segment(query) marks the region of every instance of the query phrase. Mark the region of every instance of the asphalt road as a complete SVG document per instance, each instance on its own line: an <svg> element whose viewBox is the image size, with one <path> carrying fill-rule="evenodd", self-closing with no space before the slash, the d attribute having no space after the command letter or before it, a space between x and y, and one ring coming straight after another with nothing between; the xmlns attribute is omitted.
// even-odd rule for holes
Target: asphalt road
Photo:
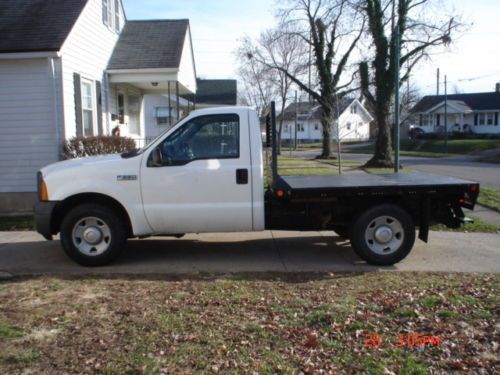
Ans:
<svg viewBox="0 0 500 375"><path fill-rule="evenodd" d="M500 234L491 234L432 232L429 245L418 240L411 254L403 261L391 267L379 267L367 265L355 256L348 242L337 237L331 232L301 232L267 231L265 232L246 233L189 235L182 239L151 239L130 241L120 258L110 266L98 268L84 268L74 263L65 256L58 241L45 241L35 232L0 232L0 275L77 274L180 274L204 272L219 273L244 272L284 272L413 271L476 272L500 272Z"/></svg>
<svg viewBox="0 0 500 375"><path fill-rule="evenodd" d="M449 176L459 178L480 182L484 186L492 188L500 189L500 165L491 163L482 163L474 161L474 157L466 156L459 156L443 158L428 158L408 156L401 156L401 165L406 166L418 171ZM343 153L342 158L347 161L364 163L372 156L367 154ZM304 158L313 158L318 155L318 151L313 150L311 151L302 151L294 153L296 156Z"/></svg>

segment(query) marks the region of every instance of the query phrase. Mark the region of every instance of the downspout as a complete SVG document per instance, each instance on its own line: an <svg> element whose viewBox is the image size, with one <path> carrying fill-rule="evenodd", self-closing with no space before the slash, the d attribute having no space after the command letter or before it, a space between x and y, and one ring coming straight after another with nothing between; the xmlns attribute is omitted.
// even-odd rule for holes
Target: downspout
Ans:
<svg viewBox="0 0 500 375"><path fill-rule="evenodd" d="M52 77L52 84L53 94L54 102L53 100L54 109L53 107L54 113L55 131L57 147L57 160L60 160L62 152L61 153L62 141L60 125L60 118L57 104L59 99L57 93L57 80L54 61L54 57L49 57L48 60L49 67Z"/></svg>

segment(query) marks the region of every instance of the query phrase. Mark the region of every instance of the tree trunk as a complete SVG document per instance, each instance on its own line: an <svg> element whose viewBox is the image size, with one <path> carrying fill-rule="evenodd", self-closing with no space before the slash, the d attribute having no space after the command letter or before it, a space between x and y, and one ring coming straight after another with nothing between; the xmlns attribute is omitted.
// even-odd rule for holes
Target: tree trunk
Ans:
<svg viewBox="0 0 500 375"><path fill-rule="evenodd" d="M321 159L335 159L334 155L333 155L331 146L332 122L332 114L333 112L331 108L326 106L322 106L323 108L321 120L322 130L322 153L316 158Z"/></svg>
<svg viewBox="0 0 500 375"><path fill-rule="evenodd" d="M375 145L374 156L364 165L368 167L383 168L390 168L394 167L391 131L388 120L389 104L378 102L376 108L376 119L378 132Z"/></svg>

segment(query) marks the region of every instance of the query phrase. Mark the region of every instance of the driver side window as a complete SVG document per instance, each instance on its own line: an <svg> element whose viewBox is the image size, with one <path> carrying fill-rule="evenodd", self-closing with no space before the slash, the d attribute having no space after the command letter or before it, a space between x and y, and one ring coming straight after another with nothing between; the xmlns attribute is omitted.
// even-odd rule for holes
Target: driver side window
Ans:
<svg viewBox="0 0 500 375"><path fill-rule="evenodd" d="M169 165L184 165L193 160L208 159L218 159L239 158L239 116L235 114L222 114L220 115L210 115L197 117L187 122L168 137L160 146L163 160Z"/></svg>

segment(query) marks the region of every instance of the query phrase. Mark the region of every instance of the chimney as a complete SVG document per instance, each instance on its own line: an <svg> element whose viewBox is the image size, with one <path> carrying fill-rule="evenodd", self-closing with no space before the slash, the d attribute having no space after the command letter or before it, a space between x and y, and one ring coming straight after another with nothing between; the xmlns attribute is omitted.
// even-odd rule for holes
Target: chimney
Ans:
<svg viewBox="0 0 500 375"><path fill-rule="evenodd" d="M496 83L496 92L499 93L500 93L500 82Z"/></svg>

